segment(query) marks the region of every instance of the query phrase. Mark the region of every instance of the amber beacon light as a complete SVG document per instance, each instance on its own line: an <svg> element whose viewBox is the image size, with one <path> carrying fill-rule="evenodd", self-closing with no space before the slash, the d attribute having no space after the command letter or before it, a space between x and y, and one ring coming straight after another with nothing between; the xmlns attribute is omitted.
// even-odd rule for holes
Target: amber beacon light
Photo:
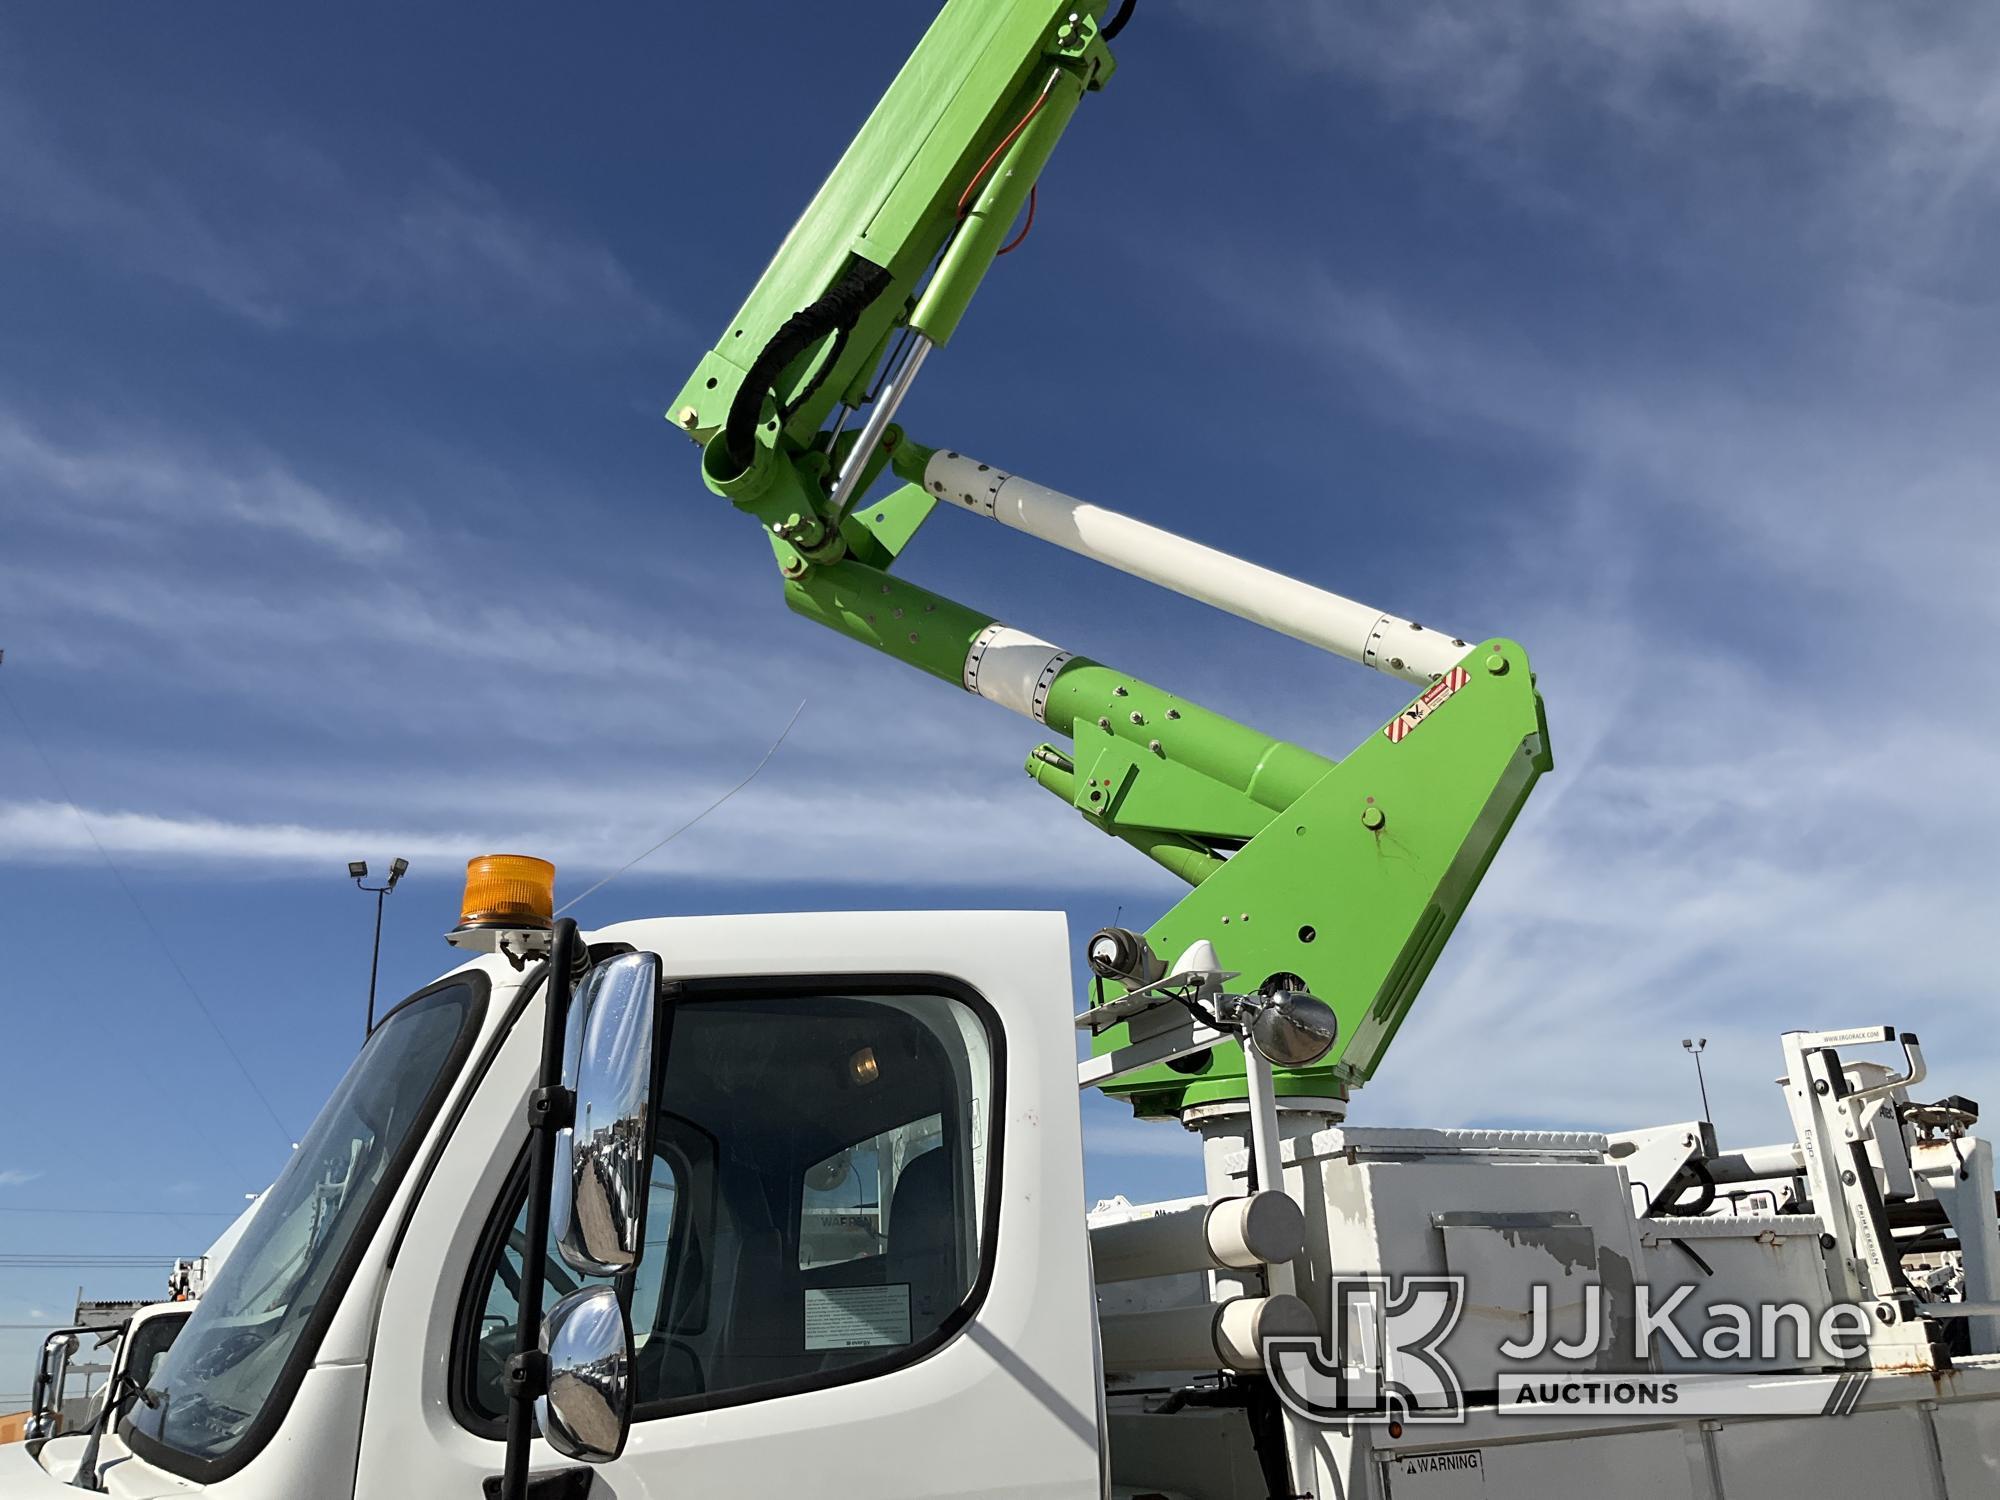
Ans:
<svg viewBox="0 0 2000 1500"><path fill-rule="evenodd" d="M446 936L455 946L522 957L545 946L553 921L555 868L550 862L530 855L496 854L469 859L458 927Z"/></svg>

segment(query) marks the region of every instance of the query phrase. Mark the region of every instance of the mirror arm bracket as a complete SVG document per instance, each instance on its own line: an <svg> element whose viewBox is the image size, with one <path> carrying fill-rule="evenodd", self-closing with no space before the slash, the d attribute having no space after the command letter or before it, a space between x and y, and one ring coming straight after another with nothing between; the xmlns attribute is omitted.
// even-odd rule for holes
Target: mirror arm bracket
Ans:
<svg viewBox="0 0 2000 1500"><path fill-rule="evenodd" d="M574 1125L575 1094L573 1090L557 1085L544 1085L533 1090L529 1097L526 1110L526 1121L531 1130L560 1130Z"/></svg>
<svg viewBox="0 0 2000 1500"><path fill-rule="evenodd" d="M531 1400L546 1393L549 1385L549 1359L545 1351L537 1350L513 1353L507 1360L504 1371L505 1388L511 1398L517 1396Z"/></svg>

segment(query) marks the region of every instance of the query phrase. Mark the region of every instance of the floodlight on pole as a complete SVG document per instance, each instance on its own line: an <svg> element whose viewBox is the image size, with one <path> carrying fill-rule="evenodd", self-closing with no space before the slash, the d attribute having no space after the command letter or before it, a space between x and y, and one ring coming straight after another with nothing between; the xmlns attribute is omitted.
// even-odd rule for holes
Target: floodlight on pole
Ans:
<svg viewBox="0 0 2000 1500"><path fill-rule="evenodd" d="M367 1006L366 1035L372 1035L379 964L379 957L383 904L385 896L394 889L409 867L409 861L400 857L393 860L387 882L376 887L363 884L369 870L365 861L349 861L347 871L360 890L376 895L376 910Z"/></svg>
<svg viewBox="0 0 2000 1500"><path fill-rule="evenodd" d="M1705 1036L1698 1038L1683 1038L1681 1044L1695 1061L1703 1108L1703 1119L1712 1124L1712 1114L1706 1089L1702 1061L1702 1055L1709 1041Z"/></svg>

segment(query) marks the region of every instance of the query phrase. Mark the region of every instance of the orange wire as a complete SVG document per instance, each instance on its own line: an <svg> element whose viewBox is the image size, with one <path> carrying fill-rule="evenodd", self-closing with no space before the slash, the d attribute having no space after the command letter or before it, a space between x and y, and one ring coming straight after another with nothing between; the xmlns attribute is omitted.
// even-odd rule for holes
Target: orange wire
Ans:
<svg viewBox="0 0 2000 1500"><path fill-rule="evenodd" d="M970 199L988 172L997 160L1032 120L1047 101L1050 92L1046 87L1031 107L988 156L963 191L957 203L957 218L961 219L965 217Z"/></svg>
<svg viewBox="0 0 2000 1500"><path fill-rule="evenodd" d="M1034 223L1038 185L1031 185L1027 208L1026 218L1019 232L1004 246L996 252L996 257L1012 252L1026 239Z"/></svg>

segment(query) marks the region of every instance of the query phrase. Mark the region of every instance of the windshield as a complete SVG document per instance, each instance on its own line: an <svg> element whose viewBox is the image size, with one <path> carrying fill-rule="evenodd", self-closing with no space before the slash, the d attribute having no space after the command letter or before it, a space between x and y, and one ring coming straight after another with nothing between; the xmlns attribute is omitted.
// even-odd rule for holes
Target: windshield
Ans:
<svg viewBox="0 0 2000 1500"><path fill-rule="evenodd" d="M247 1230L153 1374L150 1402L133 1406L130 1431L197 1460L219 1460L232 1451L274 1395L321 1302L352 1247L358 1253L393 1190L407 1146L412 1150L441 1097L448 1065L478 1016L478 993L463 979L420 995L390 1014L372 1035L262 1203Z"/></svg>

